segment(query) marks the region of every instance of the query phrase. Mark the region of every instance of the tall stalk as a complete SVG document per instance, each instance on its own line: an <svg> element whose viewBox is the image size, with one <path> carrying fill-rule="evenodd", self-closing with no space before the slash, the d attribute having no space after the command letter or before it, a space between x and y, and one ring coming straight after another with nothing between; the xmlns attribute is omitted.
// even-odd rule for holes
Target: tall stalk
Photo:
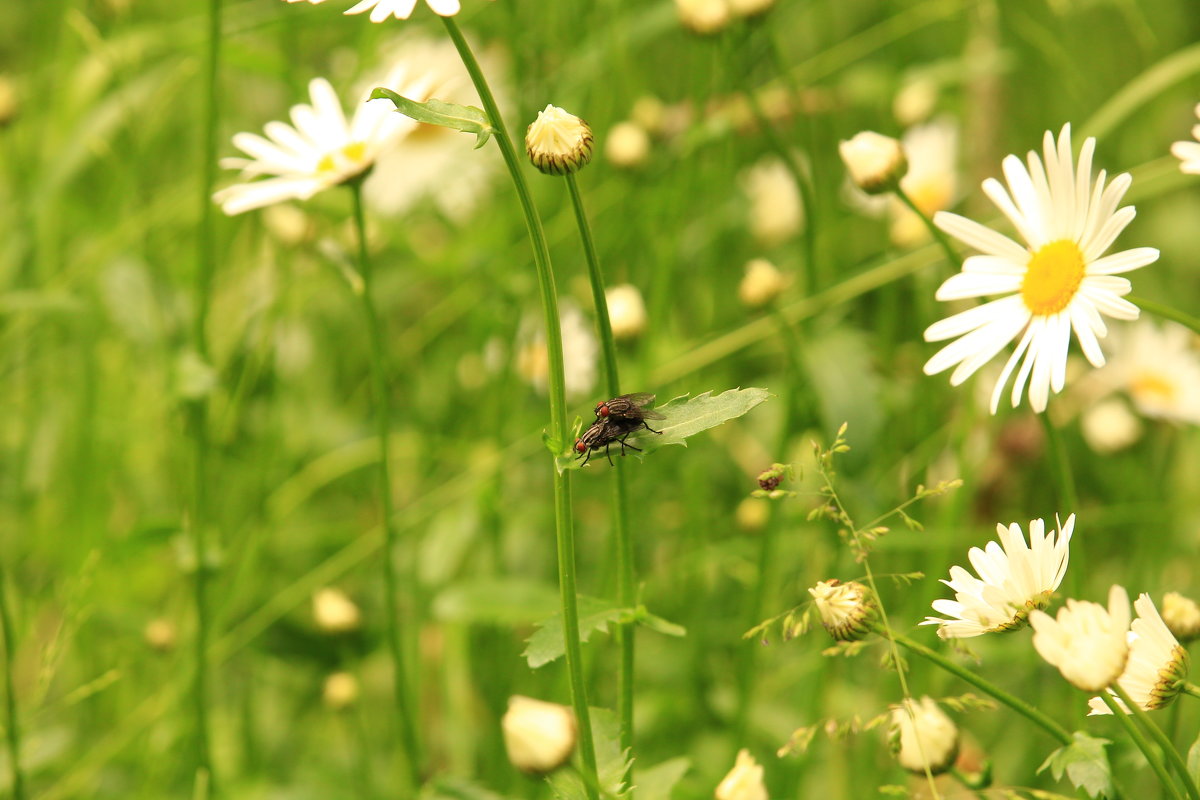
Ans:
<svg viewBox="0 0 1200 800"><path fill-rule="evenodd" d="M500 150L522 207L531 243L541 297L545 326L548 363L548 389L551 419L551 439L556 453L564 452L566 445L565 385L561 333L555 284L544 230L521 170L521 163L490 88L475 57L453 17L441 17L445 27L469 73L494 130L493 136ZM578 722L579 745L587 794L591 800L598 800L596 760L583 672L579 633L570 475L569 471L560 471L555 467L553 471L556 533L565 654L574 710Z"/></svg>
<svg viewBox="0 0 1200 800"><path fill-rule="evenodd" d="M208 710L209 703L207 650L211 632L208 598L208 531L210 524L207 499L210 444L208 434L208 404L206 396L188 401L187 422L193 450L191 505L187 528L192 539L194 568L193 595L196 617L194 648L194 680L192 696L196 744L196 784L201 790L201 797L211 796L216 786L211 756ZM200 216L197 240L197 262L194 279L195 312L191 334L191 347L202 362L207 363L209 352L206 334L215 265L215 213L212 195L217 169L218 81L220 56L222 0L209 0L207 42L204 76L201 161Z"/></svg>
<svg viewBox="0 0 1200 800"><path fill-rule="evenodd" d="M26 797L24 773L21 764L20 730L17 709L17 702L14 687L14 635L12 617L8 604L6 572L0 564L0 626L4 649L3 664L5 696L5 723L8 754L10 762L12 793L13 800L22 800Z"/></svg>
<svg viewBox="0 0 1200 800"><path fill-rule="evenodd" d="M565 178L568 187L585 253L600 339L607 392L610 397L618 397L621 393L615 343L607 303L604 278L581 197L574 174L568 173ZM613 474L612 491L614 512L613 523L617 552L617 602L623 608L630 608L635 602L635 580L634 548L629 523L628 477L622 460L618 460ZM632 753L634 725L633 710L633 691L635 660L635 623L627 622L617 626L615 635L620 655L617 704L621 751ZM636 759L630 758L625 784L632 787L632 765Z"/></svg>
<svg viewBox="0 0 1200 800"><path fill-rule="evenodd" d="M384 549L381 559L383 576L386 637L393 666L393 688L402 745L406 757L408 777L414 789L419 786L421 769L420 743L417 735L413 687L409 678L402 630L397 609L397 581L394 560L397 541L390 474L390 441L391 423L384 339L374 298L374 275L366 239L366 230L360 178L348 183L352 193L354 218L358 242L358 265L362 282L356 292L361 302L361 310L369 341L369 352L374 412L379 451L377 471L384 536ZM409 553L410 574L405 577L409 587L415 587L415 553ZM408 628L415 640L416 622L411 619Z"/></svg>

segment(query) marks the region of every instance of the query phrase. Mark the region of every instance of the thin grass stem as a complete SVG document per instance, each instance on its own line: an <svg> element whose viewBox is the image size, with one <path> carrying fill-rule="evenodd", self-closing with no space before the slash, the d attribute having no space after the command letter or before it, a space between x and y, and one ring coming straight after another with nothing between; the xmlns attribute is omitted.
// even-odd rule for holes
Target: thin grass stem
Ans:
<svg viewBox="0 0 1200 800"><path fill-rule="evenodd" d="M0 564L0 625L4 649L5 721L7 749L10 763L12 792L13 800L22 800L26 797L24 772L21 763L21 739L14 677L15 649L15 638L12 615L8 604L7 587L7 574Z"/></svg>
<svg viewBox="0 0 1200 800"><path fill-rule="evenodd" d="M1130 697L1128 693L1118 682L1114 682L1111 688L1132 712L1137 721L1162 749L1168 761L1177 774L1190 800L1200 800L1200 793L1182 756L1171 741L1145 710Z"/></svg>
<svg viewBox="0 0 1200 800"><path fill-rule="evenodd" d="M1142 309L1162 318L1188 327L1194 333L1200 335L1200 319L1185 313L1165 304L1139 297L1127 296L1125 299Z"/></svg>
<svg viewBox="0 0 1200 800"><path fill-rule="evenodd" d="M934 239L945 252L950 263L956 270L961 271L962 267L962 259L953 248L946 236L934 223L931 218L924 213L898 183L893 190L896 196L915 214L919 217Z"/></svg>
<svg viewBox="0 0 1200 800"><path fill-rule="evenodd" d="M1135 744L1142 752L1151 768L1155 773L1163 787L1169 791L1171 796L1177 800L1183 800L1183 796L1178 787L1171 779L1162 761L1159 757L1152 744L1119 705L1115 698L1106 691L1102 691L1099 695L1126 731ZM1113 689L1118 688L1114 682Z"/></svg>

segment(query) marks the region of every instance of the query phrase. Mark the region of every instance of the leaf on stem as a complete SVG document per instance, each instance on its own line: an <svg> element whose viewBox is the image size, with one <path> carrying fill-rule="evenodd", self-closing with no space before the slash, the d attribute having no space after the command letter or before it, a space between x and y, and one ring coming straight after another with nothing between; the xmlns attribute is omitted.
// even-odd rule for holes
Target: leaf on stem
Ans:
<svg viewBox="0 0 1200 800"><path fill-rule="evenodd" d="M590 712L600 794L607 800L618 800L629 793L624 781L631 762L629 752L621 749L619 733L620 725L616 714L609 709L591 707ZM559 770L546 778L557 800L588 800L580 772L573 770Z"/></svg>
<svg viewBox="0 0 1200 800"><path fill-rule="evenodd" d="M433 98L422 103L408 99L389 89L378 87L372 91L369 100L384 99L392 101L397 111L419 122L475 134L477 138L475 149L483 147L494 131L492 124L486 113L477 107L460 105L443 101Z"/></svg>
<svg viewBox="0 0 1200 800"><path fill-rule="evenodd" d="M594 631L608 632L610 624L638 624L662 634L679 637L686 635L686 631L683 627L650 613L643 607L631 608L615 607L605 600L580 595L578 603L580 641L586 643ZM537 624L538 628L528 640L526 649L523 654L531 668L538 668L564 655L565 644L561 614L557 614Z"/></svg>
<svg viewBox="0 0 1200 800"><path fill-rule="evenodd" d="M1083 788L1091 797L1112 796L1113 790L1112 774L1105 747L1110 741L1075 731L1073 735L1074 741L1070 744L1055 750L1038 769L1039 773L1048 768L1056 779L1061 779L1064 772L1076 788Z"/></svg>

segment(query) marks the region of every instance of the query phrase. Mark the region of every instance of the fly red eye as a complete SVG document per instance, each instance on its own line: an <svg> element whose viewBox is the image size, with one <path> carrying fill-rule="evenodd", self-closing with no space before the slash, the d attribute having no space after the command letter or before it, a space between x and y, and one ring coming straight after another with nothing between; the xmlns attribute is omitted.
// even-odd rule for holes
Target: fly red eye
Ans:
<svg viewBox="0 0 1200 800"><path fill-rule="evenodd" d="M606 417L610 415L610 410L607 405L601 404L598 409L598 414L602 417Z"/></svg>
<svg viewBox="0 0 1200 800"><path fill-rule="evenodd" d="M577 439L574 448L578 453L583 453L587 449L585 444L581 439Z"/></svg>

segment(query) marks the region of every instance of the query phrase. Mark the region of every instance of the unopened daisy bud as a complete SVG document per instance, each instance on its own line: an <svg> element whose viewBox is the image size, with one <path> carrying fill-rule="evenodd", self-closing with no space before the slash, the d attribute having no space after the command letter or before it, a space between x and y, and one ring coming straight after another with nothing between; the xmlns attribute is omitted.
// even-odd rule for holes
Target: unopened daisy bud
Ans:
<svg viewBox="0 0 1200 800"><path fill-rule="evenodd" d="M650 151L650 139L645 129L635 122L625 121L613 126L606 137L604 150L606 159L615 166L626 169L634 169L640 167L647 161Z"/></svg>
<svg viewBox="0 0 1200 800"><path fill-rule="evenodd" d="M1188 674L1189 664L1188 654L1169 629L1148 594L1142 593L1133 604L1138 616L1133 622L1126 636L1129 647L1129 656L1123 672L1117 680L1117 685L1126 692L1131 700L1144 710L1155 710L1168 705L1181 690ZM1088 702L1093 714L1109 714L1111 710L1101 697L1094 697ZM1123 701L1117 701L1126 713L1130 713ZM1115 697L1116 693L1109 689L1109 694Z"/></svg>
<svg viewBox="0 0 1200 800"><path fill-rule="evenodd" d="M355 703L359 696L359 685L355 676L347 672L336 672L329 675L325 680L322 693L323 701L327 707L333 710L342 710Z"/></svg>
<svg viewBox="0 0 1200 800"><path fill-rule="evenodd" d="M685 27L698 34L707 35L717 33L728 25L731 20L731 11L727 0L675 0L676 9L680 20Z"/></svg>
<svg viewBox="0 0 1200 800"><path fill-rule="evenodd" d="M1054 619L1041 610L1031 611L1029 621L1034 630L1033 643L1037 651L1045 660L1059 669L1065 679L1079 689L1095 693L1110 686L1122 673L1128 660L1129 648L1126 638L1131 616L1127 591L1116 584L1110 590L1107 609L1095 603L1068 599Z"/></svg>
<svg viewBox="0 0 1200 800"><path fill-rule="evenodd" d="M855 184L867 194L877 194L893 190L907 171L907 161L902 145L898 140L870 131L857 133L850 141L842 140L839 145L839 152Z"/></svg>
<svg viewBox="0 0 1200 800"><path fill-rule="evenodd" d="M939 87L937 82L926 76L907 81L901 88L893 100L893 114L902 126L908 127L921 123L932 114L938 101Z"/></svg>
<svg viewBox="0 0 1200 800"><path fill-rule="evenodd" d="M541 171L548 174L564 175L575 172L590 162L593 148L593 137L589 126L580 118L552 105L538 113L537 119L528 127L525 140L526 152L533 164Z"/></svg>
<svg viewBox="0 0 1200 800"><path fill-rule="evenodd" d="M764 14L774 6L776 0L727 0L730 11L737 17L750 17Z"/></svg>
<svg viewBox="0 0 1200 800"><path fill-rule="evenodd" d="M177 642L177 630L175 625L169 620L162 618L157 618L148 622L143 632L144 639L149 646L158 651L165 652L172 650Z"/></svg>
<svg viewBox="0 0 1200 800"><path fill-rule="evenodd" d="M906 698L902 705L893 709L889 730L889 741L898 761L903 768L915 773L924 773L927 765L930 773L937 774L944 772L954 764L959 749L959 732L954 723L930 697L924 696L919 702Z"/></svg>
<svg viewBox="0 0 1200 800"><path fill-rule="evenodd" d="M19 101L16 86L10 77L6 74L0 73L0 126L7 125L15 119L19 112Z"/></svg>
<svg viewBox="0 0 1200 800"><path fill-rule="evenodd" d="M645 330L647 318L645 305L639 290L631 284L622 284L606 290L606 298L613 337L618 340L626 340L636 338Z"/></svg>
<svg viewBox="0 0 1200 800"><path fill-rule="evenodd" d="M840 641L857 641L865 637L871 630L877 613L877 606L868 588L859 582L840 583L837 579L820 582L814 587L808 589L819 612L823 626L834 639Z"/></svg>
<svg viewBox="0 0 1200 800"><path fill-rule="evenodd" d="M575 746L577 730L573 712L567 707L522 696L512 696L508 708L502 720L503 735L510 762L524 772L535 774L548 773L563 765L569 758Z"/></svg>
<svg viewBox="0 0 1200 800"><path fill-rule="evenodd" d="M1121 399L1111 398L1102 401L1087 409L1081 417L1081 430L1084 439L1095 452L1101 454L1112 453L1126 448L1135 443L1142 434L1142 424Z"/></svg>
<svg viewBox="0 0 1200 800"><path fill-rule="evenodd" d="M738 754L733 768L718 785L714 793L715 800L768 800L768 795L763 782L763 767L757 763L747 749L741 749Z"/></svg>
<svg viewBox="0 0 1200 800"><path fill-rule="evenodd" d="M745 272L738 290L739 298L744 305L753 309L765 306L774 301L785 289L788 283L786 276L767 259L753 259L745 265Z"/></svg>
<svg viewBox="0 0 1200 800"><path fill-rule="evenodd" d="M358 607L344 592L335 588L324 588L314 594L312 601L314 619L318 628L327 633L343 633L355 630L361 625L361 615Z"/></svg>
<svg viewBox="0 0 1200 800"><path fill-rule="evenodd" d="M1177 592L1168 592L1163 596L1161 616L1164 622L1173 635L1180 641L1186 643L1200 637L1200 608L1195 601Z"/></svg>

